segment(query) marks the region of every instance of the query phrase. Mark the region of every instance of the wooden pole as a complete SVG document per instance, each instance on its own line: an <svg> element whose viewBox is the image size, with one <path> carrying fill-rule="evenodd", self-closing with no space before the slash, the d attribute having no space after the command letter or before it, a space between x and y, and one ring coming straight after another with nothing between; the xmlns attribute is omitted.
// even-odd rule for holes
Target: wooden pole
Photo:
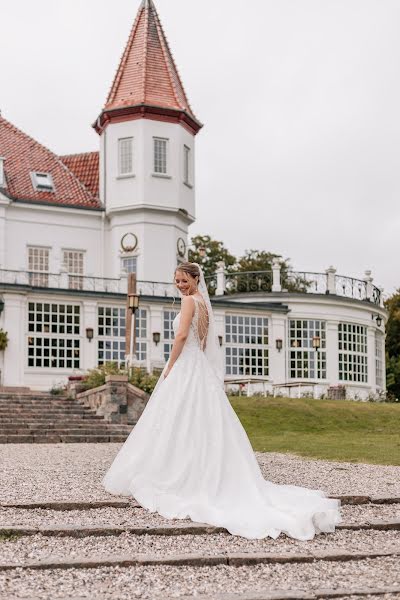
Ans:
<svg viewBox="0 0 400 600"><path fill-rule="evenodd" d="M125 368L130 369L132 362L128 363L128 357L130 352L131 342L131 330L133 324L133 347L134 351L133 354L135 354L136 342L136 338L135 323L131 321L134 317L133 313L129 308L129 294L136 294L137 287L136 280L136 273L129 273L128 276L127 307L126 308L126 325L125 348ZM130 357L130 360L133 361L133 357Z"/></svg>

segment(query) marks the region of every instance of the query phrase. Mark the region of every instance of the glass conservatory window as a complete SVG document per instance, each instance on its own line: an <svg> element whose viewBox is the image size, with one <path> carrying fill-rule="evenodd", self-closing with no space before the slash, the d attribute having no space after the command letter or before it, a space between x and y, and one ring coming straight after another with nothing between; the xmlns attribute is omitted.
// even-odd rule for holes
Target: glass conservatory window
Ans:
<svg viewBox="0 0 400 600"><path fill-rule="evenodd" d="M28 367L80 369L80 305L39 302L29 302L28 307Z"/></svg>
<svg viewBox="0 0 400 600"><path fill-rule="evenodd" d="M164 354L164 361L168 362L173 343L174 336L172 323L179 311L172 309L165 309L163 312L163 322Z"/></svg>
<svg viewBox="0 0 400 600"><path fill-rule="evenodd" d="M227 375L237 375L268 376L269 372L268 325L268 318L263 317L240 315L225 315L225 367Z"/></svg>
<svg viewBox="0 0 400 600"><path fill-rule="evenodd" d="M100 365L106 362L117 362L119 366L123 365L125 361L125 343L126 311L126 307L108 306L98 306L98 364ZM138 361L145 361L147 358L147 309L139 308L136 312L136 321L135 325L136 333L136 357Z"/></svg>
<svg viewBox="0 0 400 600"><path fill-rule="evenodd" d="M368 373L367 362L368 358L367 353L367 329L365 326L348 323L339 323L338 330L339 366L339 379L343 381L349 381L366 383Z"/></svg>
<svg viewBox="0 0 400 600"><path fill-rule="evenodd" d="M383 388L384 386L384 370L383 365L384 365L383 361L384 351L384 340L382 332L376 332L375 337L375 350L376 372L376 386Z"/></svg>
<svg viewBox="0 0 400 600"><path fill-rule="evenodd" d="M311 320L298 319L289 321L289 366L290 378L295 379L326 379L326 322L318 320ZM320 348L317 352L313 346L313 337L320 337Z"/></svg>

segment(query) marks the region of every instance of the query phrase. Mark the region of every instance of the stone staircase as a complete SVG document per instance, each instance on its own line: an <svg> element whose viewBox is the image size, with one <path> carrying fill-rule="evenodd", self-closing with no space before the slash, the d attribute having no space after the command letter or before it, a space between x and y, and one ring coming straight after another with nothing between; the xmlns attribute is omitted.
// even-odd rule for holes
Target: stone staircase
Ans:
<svg viewBox="0 0 400 600"><path fill-rule="evenodd" d="M125 441L133 426L108 423L102 416L96 415L94 411L75 400L61 396L54 396L46 393L24 392L0 392L0 443L48 443L71 442L121 442Z"/></svg>

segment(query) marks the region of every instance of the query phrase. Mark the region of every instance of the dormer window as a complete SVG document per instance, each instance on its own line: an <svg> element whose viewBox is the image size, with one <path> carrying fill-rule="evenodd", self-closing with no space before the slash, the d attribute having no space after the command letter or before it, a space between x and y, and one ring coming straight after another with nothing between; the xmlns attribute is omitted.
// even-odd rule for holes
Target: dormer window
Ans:
<svg viewBox="0 0 400 600"><path fill-rule="evenodd" d="M5 175L4 168L4 163L5 159L4 157L0 157L0 188L5 187L6 185Z"/></svg>
<svg viewBox="0 0 400 600"><path fill-rule="evenodd" d="M54 185L52 177L50 173L36 172L31 172L31 178L34 189L37 191L54 192Z"/></svg>

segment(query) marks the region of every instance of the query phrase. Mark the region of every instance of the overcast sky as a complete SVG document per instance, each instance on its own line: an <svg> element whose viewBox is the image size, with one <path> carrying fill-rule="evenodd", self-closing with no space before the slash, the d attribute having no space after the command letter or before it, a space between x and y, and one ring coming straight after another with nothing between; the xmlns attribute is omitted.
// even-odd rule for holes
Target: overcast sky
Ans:
<svg viewBox="0 0 400 600"><path fill-rule="evenodd" d="M223 241L232 253L238 255L249 249L269 250L290 258L296 270L320 271L333 264L340 274L360 276L370 267L377 283L389 291L400 286L400 35L400 0L154 0L194 112L205 125L197 137L197 220L189 232L207 234ZM0 42L0 106L3 116L58 154L98 150L98 137L91 126L104 103L139 5L139 0L18 0L0 0L2 28Z"/></svg>

